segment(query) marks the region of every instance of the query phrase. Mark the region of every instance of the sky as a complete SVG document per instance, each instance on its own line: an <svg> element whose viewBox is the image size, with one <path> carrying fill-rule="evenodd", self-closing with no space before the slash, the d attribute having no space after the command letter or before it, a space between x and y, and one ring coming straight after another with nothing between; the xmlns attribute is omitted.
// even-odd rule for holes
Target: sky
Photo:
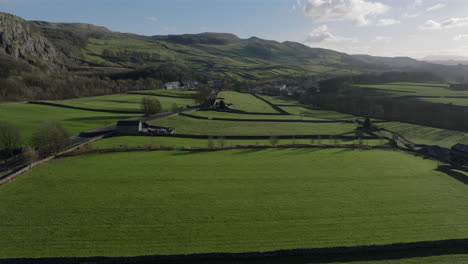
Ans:
<svg viewBox="0 0 468 264"><path fill-rule="evenodd" d="M252 36L279 41L296 41L312 47L326 48L353 54L368 54L378 56L407 56L418 58L434 55L445 55L468 56L468 7L467 0L0 0L0 11L14 14L28 20L39 20L55 22L81 22L104 26L114 31L147 35L160 35L211 32L232 33L242 38L248 38Z"/></svg>

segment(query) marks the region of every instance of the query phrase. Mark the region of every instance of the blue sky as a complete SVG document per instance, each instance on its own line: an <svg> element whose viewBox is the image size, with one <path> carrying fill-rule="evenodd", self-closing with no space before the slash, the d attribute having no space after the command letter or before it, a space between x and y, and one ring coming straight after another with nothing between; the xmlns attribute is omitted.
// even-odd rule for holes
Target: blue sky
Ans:
<svg viewBox="0 0 468 264"><path fill-rule="evenodd" d="M355 54L366 54L386 56L404 56L421 57L429 55L451 55L468 56L468 6L464 0L285 0L0 0L0 11L14 14L29 20L41 20L57 22L82 22L105 26L113 31L126 32L148 35L157 35L211 32L229 32L244 38L253 36L280 41L297 41L313 47L323 47Z"/></svg>

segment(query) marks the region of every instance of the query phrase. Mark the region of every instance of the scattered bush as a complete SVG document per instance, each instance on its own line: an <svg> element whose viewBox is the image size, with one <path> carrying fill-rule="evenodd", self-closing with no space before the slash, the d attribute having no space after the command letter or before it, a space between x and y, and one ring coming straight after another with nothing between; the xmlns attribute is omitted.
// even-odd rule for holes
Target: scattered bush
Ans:
<svg viewBox="0 0 468 264"><path fill-rule="evenodd" d="M44 157L54 154L62 150L67 145L69 137L68 133L63 126L59 123L55 121L44 121L38 128L32 137L32 142L33 146L37 148L39 152L39 156Z"/></svg>

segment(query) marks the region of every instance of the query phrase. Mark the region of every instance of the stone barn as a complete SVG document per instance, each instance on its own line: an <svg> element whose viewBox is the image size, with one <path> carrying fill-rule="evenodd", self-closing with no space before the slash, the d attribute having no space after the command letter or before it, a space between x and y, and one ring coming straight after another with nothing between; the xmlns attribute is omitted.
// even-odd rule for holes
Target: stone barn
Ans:
<svg viewBox="0 0 468 264"><path fill-rule="evenodd" d="M118 121L116 127L116 132L121 135L139 135L143 130L143 124L141 121L137 120L134 120L130 121Z"/></svg>

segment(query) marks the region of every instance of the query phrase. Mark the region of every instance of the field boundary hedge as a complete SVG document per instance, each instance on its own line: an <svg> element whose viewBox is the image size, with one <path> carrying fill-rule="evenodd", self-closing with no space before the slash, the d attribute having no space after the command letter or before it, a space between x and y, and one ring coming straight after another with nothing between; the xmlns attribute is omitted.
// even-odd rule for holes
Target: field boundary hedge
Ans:
<svg viewBox="0 0 468 264"><path fill-rule="evenodd" d="M126 257L66 257L44 258L20 258L0 259L0 262L10 264L28 264L32 263L39 264L45 263L60 264L65 263L69 264L96 263L100 264L143 263L208 263L219 263L224 260L227 263L238 263L248 261L254 261L260 263L316 263L361 261L397 259L436 256L454 254L464 254L468 253L468 239L452 239L448 240L400 243L381 245L352 246L346 247L306 248L260 252L232 253L206 253L190 254L168 255L149 255Z"/></svg>
<svg viewBox="0 0 468 264"><path fill-rule="evenodd" d="M272 108L280 113L287 115L290 115L290 113L289 113L276 105L265 99L254 93L250 93L251 95L264 102L271 106Z"/></svg>
<svg viewBox="0 0 468 264"><path fill-rule="evenodd" d="M212 135L202 135L180 134L170 134L168 135L160 135L160 137L169 137L182 138L205 139L215 138L234 139L270 139L273 137L279 139L331 139L356 140L360 139L365 140L378 139L382 139L377 136L365 136L359 137L355 136L335 135L274 135L260 136L262 135L256 136L234 136Z"/></svg>
<svg viewBox="0 0 468 264"><path fill-rule="evenodd" d="M146 151L150 152L157 151L177 151L200 152L219 151L241 149L275 149L298 148L308 148L331 149L337 148L340 149L350 149L373 150L379 149L380 150L394 150L396 149L386 146L373 146L354 144L289 144L267 145L264 144L260 145L248 144L250 145L236 145L221 147L177 147L155 146L118 147L116 148L88 149L82 151L78 150L74 152L68 152L56 156L56 158L62 158L94 154L118 153L137 152L141 152Z"/></svg>
<svg viewBox="0 0 468 264"><path fill-rule="evenodd" d="M123 111L115 110L101 109L97 109L78 107L61 104L54 103L41 101L29 101L28 103L30 104L34 104L52 106L66 108L72 109L89 111L100 112L112 113L127 114L143 114L143 112L139 111Z"/></svg>
<svg viewBox="0 0 468 264"><path fill-rule="evenodd" d="M214 117L212 118L194 115L188 114L179 114L182 116L198 119L208 120L221 121L228 121L249 122L287 122L308 123L355 123L355 121L349 120L312 120L290 119L249 119L227 118L218 118Z"/></svg>

